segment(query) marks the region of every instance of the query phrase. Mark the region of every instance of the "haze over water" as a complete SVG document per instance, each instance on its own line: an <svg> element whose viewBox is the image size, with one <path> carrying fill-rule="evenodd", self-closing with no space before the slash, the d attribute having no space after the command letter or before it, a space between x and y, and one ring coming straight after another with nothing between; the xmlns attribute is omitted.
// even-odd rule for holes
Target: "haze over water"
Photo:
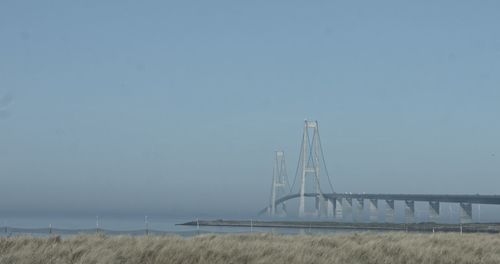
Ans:
<svg viewBox="0 0 500 264"><path fill-rule="evenodd" d="M0 10L0 220L21 225L30 219L51 218L53 222L72 217L93 223L96 216L136 219L139 226L146 214L152 219L251 218L268 203L275 150L284 150L291 181L297 164L304 118L318 120L326 162L335 190L341 192L392 193L500 194L500 124L497 119L500 112L500 4L496 1L423 1L412 3L385 1L354 3L329 2L305 3L283 1L240 3L228 1L195 2L69 1L1 1ZM500 221L500 206L483 206L481 221Z"/></svg>

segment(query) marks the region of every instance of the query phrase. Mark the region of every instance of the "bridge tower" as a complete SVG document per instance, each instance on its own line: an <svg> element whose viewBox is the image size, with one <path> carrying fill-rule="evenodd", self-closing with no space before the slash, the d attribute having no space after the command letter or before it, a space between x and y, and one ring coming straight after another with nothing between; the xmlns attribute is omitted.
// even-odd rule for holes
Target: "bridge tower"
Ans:
<svg viewBox="0 0 500 264"><path fill-rule="evenodd" d="M304 129L300 155L298 168L297 172L300 172L299 208L299 217L302 217L306 215L305 201L306 188L306 184L312 184L313 189L309 191L316 194L315 209L312 215L320 216L321 209L320 206L326 202L326 207L328 208L332 207L332 202L324 197L320 184L320 173L323 168L333 193L333 189L324 162L324 160L319 133L318 122L305 120L304 125ZM311 134L312 140L310 137Z"/></svg>
<svg viewBox="0 0 500 264"><path fill-rule="evenodd" d="M284 152L282 151L275 151L275 162L273 170L272 187L271 194L270 209L270 213L269 211L270 216L276 216L277 214L281 214L285 216L287 214L285 201L281 204L280 208L276 208L276 201L277 197L282 197L287 194L290 190L287 190L288 184L287 179L286 166ZM282 209L278 211L277 209Z"/></svg>

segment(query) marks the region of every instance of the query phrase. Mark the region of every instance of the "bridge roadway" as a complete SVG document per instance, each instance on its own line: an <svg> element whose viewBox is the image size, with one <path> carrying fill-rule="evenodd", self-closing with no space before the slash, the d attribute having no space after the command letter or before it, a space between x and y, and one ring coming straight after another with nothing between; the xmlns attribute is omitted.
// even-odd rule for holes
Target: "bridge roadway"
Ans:
<svg viewBox="0 0 500 264"><path fill-rule="evenodd" d="M453 195L445 194L378 194L356 193L326 193L322 195L328 199L343 199L347 198L356 199L372 199L383 200L406 201L433 202L458 203L487 204L491 204L500 205L500 195L469 195L457 194ZM290 194L276 200L276 206L286 201L299 197L301 195L297 193L298 194ZM305 193L304 196L309 197L315 197L319 195L318 193ZM266 213L269 207L269 206L260 211L259 215Z"/></svg>

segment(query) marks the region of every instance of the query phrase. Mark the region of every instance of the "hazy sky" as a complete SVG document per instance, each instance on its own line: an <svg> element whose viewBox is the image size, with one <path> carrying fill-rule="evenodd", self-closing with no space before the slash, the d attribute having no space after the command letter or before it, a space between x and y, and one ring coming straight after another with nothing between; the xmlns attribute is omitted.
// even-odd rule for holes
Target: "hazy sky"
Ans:
<svg viewBox="0 0 500 264"><path fill-rule="evenodd" d="M119 1L36 1L2 0L0 4L0 213L19 212L99 213L104 212L181 214L252 214L268 202L274 150L284 149L291 179L297 162L304 118L319 120L327 165L337 191L403 193L465 193L500 194L500 1Z"/></svg>

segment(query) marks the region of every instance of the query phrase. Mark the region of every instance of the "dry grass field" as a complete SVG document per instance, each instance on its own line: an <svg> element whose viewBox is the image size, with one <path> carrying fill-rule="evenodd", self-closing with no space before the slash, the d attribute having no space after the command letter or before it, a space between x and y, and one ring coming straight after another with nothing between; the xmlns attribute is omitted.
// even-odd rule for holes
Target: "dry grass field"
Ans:
<svg viewBox="0 0 500 264"><path fill-rule="evenodd" d="M97 263L209 263L369 263L448 263L452 264L463 263L500 263L500 235L443 233L438 234L392 233L378 234L362 233L355 234L320 236L287 236L267 234L221 235L204 235L188 238L169 236L132 237L124 236L75 236L62 239L24 237L0 238L0 263Z"/></svg>

